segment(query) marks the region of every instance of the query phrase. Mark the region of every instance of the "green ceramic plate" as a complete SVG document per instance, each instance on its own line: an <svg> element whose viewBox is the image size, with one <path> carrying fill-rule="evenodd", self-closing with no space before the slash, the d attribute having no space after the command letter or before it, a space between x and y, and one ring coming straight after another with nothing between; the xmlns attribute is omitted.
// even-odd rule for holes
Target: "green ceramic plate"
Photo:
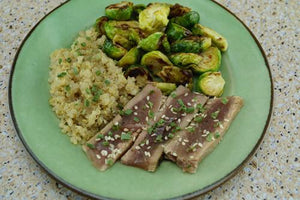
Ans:
<svg viewBox="0 0 300 200"><path fill-rule="evenodd" d="M230 128L224 139L214 152L209 155L200 165L197 173L192 175L184 173L174 164L164 160L155 173L150 173L118 163L106 172L98 172L87 159L80 147L71 144L68 137L62 134L58 126L59 122L48 103L49 95L48 75L50 62L48 57L52 51L58 48L69 47L79 31L90 27L98 17L104 15L104 7L116 1L101 0L73 0L64 4L49 14L29 33L16 56L10 81L10 103L11 113L17 130L22 141L34 159L54 177L61 182L73 189L91 197L104 198L139 199L186 198L204 193L219 185L234 175L244 162L253 154L266 130L272 107L272 82L266 58L259 44L249 30L231 13L213 1L204 1L194 0L177 2L192 8L201 14L201 23L221 32L229 41L229 50L223 54L223 60L221 70L226 81L225 95L238 95L244 98L245 105ZM150 3L145 0L135 2L142 3Z"/></svg>

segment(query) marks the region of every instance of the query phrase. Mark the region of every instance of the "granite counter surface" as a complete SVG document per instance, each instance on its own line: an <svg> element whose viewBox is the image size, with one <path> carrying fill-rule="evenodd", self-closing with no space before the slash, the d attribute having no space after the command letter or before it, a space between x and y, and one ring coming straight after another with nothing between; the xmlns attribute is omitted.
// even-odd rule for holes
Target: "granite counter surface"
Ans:
<svg viewBox="0 0 300 200"><path fill-rule="evenodd" d="M300 65L300 1L294 0L241 0L237 1L223 0L217 0L238 16L253 32L260 42L267 56L270 65L274 83L274 110L269 128L263 141L255 154L243 167L238 174L221 186L203 196L196 199L300 199L299 191L300 187L300 139L299 135L300 117L300 81L299 77ZM18 48L25 36L40 19L65 0L0 0L0 108L1 112L0 121L0 199L86 199L71 191L55 181L32 159L23 146L14 129L10 116L8 106L8 81L13 59Z"/></svg>

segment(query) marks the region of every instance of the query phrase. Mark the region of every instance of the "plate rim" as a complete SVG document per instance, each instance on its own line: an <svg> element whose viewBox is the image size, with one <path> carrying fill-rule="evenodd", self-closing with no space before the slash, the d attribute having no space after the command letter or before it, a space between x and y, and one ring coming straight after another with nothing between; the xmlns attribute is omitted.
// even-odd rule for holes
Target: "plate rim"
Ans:
<svg viewBox="0 0 300 200"><path fill-rule="evenodd" d="M73 185L57 175L57 174L48 168L34 153L26 142L20 129L19 128L15 115L12 100L12 85L15 68L20 53L24 45L33 32L41 22L59 8L68 3L72 0L67 0L53 9L39 20L31 29L22 40L21 44L20 44L14 57L10 72L9 78L8 89L8 100L9 110L13 124L15 130L22 143L29 154L38 165L52 178L56 181L78 194L82 195L86 197L97 199L116 199L92 193ZM266 55L260 43L254 34L246 24L235 14L227 8L214 0L210 0L218 6L219 6L230 14L242 24L250 34L259 48L260 52L264 59L265 64L267 68L270 81L271 96L270 100L270 104L268 116L262 133L255 146L242 162L230 172L222 178L215 182L201 189L182 195L169 198L167 199L188 199L202 195L203 195L213 190L223 184L236 175L255 153L262 142L270 125L271 120L273 111L274 95L274 89L271 69Z"/></svg>

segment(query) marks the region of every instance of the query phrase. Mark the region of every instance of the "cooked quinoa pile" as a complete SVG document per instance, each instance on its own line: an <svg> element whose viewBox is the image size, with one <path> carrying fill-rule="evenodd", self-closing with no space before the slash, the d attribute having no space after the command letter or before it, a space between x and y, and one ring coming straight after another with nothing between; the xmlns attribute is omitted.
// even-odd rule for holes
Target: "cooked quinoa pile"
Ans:
<svg viewBox="0 0 300 200"><path fill-rule="evenodd" d="M77 144L83 144L93 136L107 124L131 98L139 92L140 88L134 78L125 78L121 68L117 66L114 61L106 56L99 48L103 43L104 38L97 38L97 34L94 28L80 32L79 37L75 40L70 49L61 49L54 51L51 55L50 75L49 80L51 96L49 102L60 121L59 125L63 132L69 136L72 143Z"/></svg>

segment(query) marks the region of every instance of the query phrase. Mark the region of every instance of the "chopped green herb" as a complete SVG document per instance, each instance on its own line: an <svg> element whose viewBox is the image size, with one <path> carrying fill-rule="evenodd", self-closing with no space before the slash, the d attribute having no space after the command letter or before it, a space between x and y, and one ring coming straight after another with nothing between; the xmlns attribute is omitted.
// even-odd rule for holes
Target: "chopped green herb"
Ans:
<svg viewBox="0 0 300 200"><path fill-rule="evenodd" d="M176 127L172 129L172 133L174 133L181 130L182 129L178 126L176 126Z"/></svg>
<svg viewBox="0 0 300 200"><path fill-rule="evenodd" d="M112 130L115 131L119 130L120 126L115 124L112 126Z"/></svg>
<svg viewBox="0 0 300 200"><path fill-rule="evenodd" d="M192 133L195 132L195 127L191 127L187 128L188 132Z"/></svg>
<svg viewBox="0 0 300 200"><path fill-rule="evenodd" d="M112 163L114 163L112 159L106 159L106 164L110 166L114 164Z"/></svg>
<svg viewBox="0 0 300 200"><path fill-rule="evenodd" d="M150 95L154 93L154 90L151 90L149 93Z"/></svg>
<svg viewBox="0 0 300 200"><path fill-rule="evenodd" d="M61 64L62 63L62 59L60 58L59 57L58 63Z"/></svg>
<svg viewBox="0 0 300 200"><path fill-rule="evenodd" d="M94 94L95 93L98 91L98 87L95 85L93 85L91 90Z"/></svg>
<svg viewBox="0 0 300 200"><path fill-rule="evenodd" d="M76 52L78 55L78 56L82 56L83 55L80 51L80 49L77 49Z"/></svg>
<svg viewBox="0 0 300 200"><path fill-rule="evenodd" d="M170 133L168 134L168 138L172 139L174 136L174 134Z"/></svg>
<svg viewBox="0 0 300 200"><path fill-rule="evenodd" d="M127 116L131 114L132 114L133 111L130 109L128 109L124 111L124 115L128 115Z"/></svg>
<svg viewBox="0 0 300 200"><path fill-rule="evenodd" d="M185 107L185 105L182 99L179 99L177 100L180 106Z"/></svg>
<svg viewBox="0 0 300 200"><path fill-rule="evenodd" d="M193 107L188 107L186 110L187 113L193 113L195 110L195 108Z"/></svg>
<svg viewBox="0 0 300 200"><path fill-rule="evenodd" d="M89 107L90 103L88 99L85 99L84 104L86 107Z"/></svg>
<svg viewBox="0 0 300 200"><path fill-rule="evenodd" d="M68 86L65 86L65 89L67 92L70 91L71 88L70 85L66 85Z"/></svg>
<svg viewBox="0 0 300 200"><path fill-rule="evenodd" d="M162 135L158 135L156 138L156 141L160 142L164 141L162 139Z"/></svg>
<svg viewBox="0 0 300 200"><path fill-rule="evenodd" d="M87 143L87 145L90 149L94 149L95 147L93 144Z"/></svg>
<svg viewBox="0 0 300 200"><path fill-rule="evenodd" d="M151 109L153 108L153 103L149 101L148 104Z"/></svg>
<svg viewBox="0 0 300 200"><path fill-rule="evenodd" d="M108 133L108 136L113 136L113 134L110 130Z"/></svg>
<svg viewBox="0 0 300 200"><path fill-rule="evenodd" d="M97 102L102 94L102 90L98 90L94 95L93 99L91 99L95 102Z"/></svg>
<svg viewBox="0 0 300 200"><path fill-rule="evenodd" d="M205 109L202 104L197 104L197 109L200 110L198 111L202 113L206 110Z"/></svg>
<svg viewBox="0 0 300 200"><path fill-rule="evenodd" d="M131 139L131 135L129 131L128 133L123 133L121 136L121 140L130 140Z"/></svg>
<svg viewBox="0 0 300 200"><path fill-rule="evenodd" d="M78 41L75 41L74 44L75 46L78 45Z"/></svg>
<svg viewBox="0 0 300 200"><path fill-rule="evenodd" d="M82 47L86 47L86 43L84 42L82 42L81 45Z"/></svg>
<svg viewBox="0 0 300 200"><path fill-rule="evenodd" d="M150 127L147 129L147 133L150 134L153 132L153 127Z"/></svg>
<svg viewBox="0 0 300 200"><path fill-rule="evenodd" d="M101 75L101 71L99 70L97 70L96 73L97 76L100 76Z"/></svg>
<svg viewBox="0 0 300 200"><path fill-rule="evenodd" d="M221 101L223 104L227 104L228 103L228 99L225 97L221 99Z"/></svg>
<svg viewBox="0 0 300 200"><path fill-rule="evenodd" d="M134 117L134 121L137 122L141 121L140 120L138 117Z"/></svg>
<svg viewBox="0 0 300 200"><path fill-rule="evenodd" d="M174 91L171 95L172 98L176 98L176 93Z"/></svg>
<svg viewBox="0 0 300 200"><path fill-rule="evenodd" d="M175 122L171 122L170 125L171 127L175 127L176 125L176 123Z"/></svg>
<svg viewBox="0 0 300 200"><path fill-rule="evenodd" d="M121 110L123 109L123 105L122 104L118 104L117 107L118 108Z"/></svg>
<svg viewBox="0 0 300 200"><path fill-rule="evenodd" d="M165 120L164 119L160 119L157 123L157 126L162 126L165 122Z"/></svg>
<svg viewBox="0 0 300 200"><path fill-rule="evenodd" d="M200 123L203 119L204 118L199 116L195 118L194 121Z"/></svg>
<svg viewBox="0 0 300 200"><path fill-rule="evenodd" d="M103 139L104 137L104 135L100 134L99 135L98 133L97 138Z"/></svg>
<svg viewBox="0 0 300 200"><path fill-rule="evenodd" d="M149 110L148 115L150 118L154 118L154 112L151 110Z"/></svg>
<svg viewBox="0 0 300 200"><path fill-rule="evenodd" d="M76 75L80 74L79 73L78 68L76 67L73 68L73 73Z"/></svg>
<svg viewBox="0 0 300 200"><path fill-rule="evenodd" d="M106 79L105 82L106 85L109 85L111 83L110 80Z"/></svg>
<svg viewBox="0 0 300 200"><path fill-rule="evenodd" d="M62 72L56 76L60 78L66 76L68 74L65 72Z"/></svg>
<svg viewBox="0 0 300 200"><path fill-rule="evenodd" d="M215 138L219 138L220 137L220 133L218 132L215 133Z"/></svg>
<svg viewBox="0 0 300 200"><path fill-rule="evenodd" d="M87 36L86 39L86 40L90 41L91 39L91 38Z"/></svg>
<svg viewBox="0 0 300 200"><path fill-rule="evenodd" d="M104 146L108 146L109 144L109 142L107 141L103 141L102 144Z"/></svg>
<svg viewBox="0 0 300 200"><path fill-rule="evenodd" d="M206 139L208 142L212 141L213 136L210 132L206 137Z"/></svg>
<svg viewBox="0 0 300 200"><path fill-rule="evenodd" d="M215 128L220 126L221 124L219 121L215 123L214 126Z"/></svg>
<svg viewBox="0 0 300 200"><path fill-rule="evenodd" d="M70 62L71 64L72 60L71 58L67 58L66 60L69 64Z"/></svg>
<svg viewBox="0 0 300 200"><path fill-rule="evenodd" d="M85 90L87 94L91 94L91 90L89 88L85 88L87 89Z"/></svg>
<svg viewBox="0 0 300 200"><path fill-rule="evenodd" d="M217 118L220 111L221 110L218 110L216 111L212 113L211 112L211 116L214 120L215 119Z"/></svg>

